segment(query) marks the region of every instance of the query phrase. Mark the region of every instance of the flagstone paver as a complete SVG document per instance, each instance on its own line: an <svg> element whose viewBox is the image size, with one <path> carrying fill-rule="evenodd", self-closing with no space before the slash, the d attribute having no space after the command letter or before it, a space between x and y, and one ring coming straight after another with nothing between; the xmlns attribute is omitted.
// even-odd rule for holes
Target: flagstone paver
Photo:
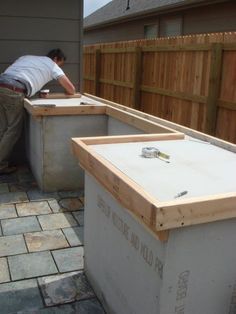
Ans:
<svg viewBox="0 0 236 314"><path fill-rule="evenodd" d="M27 194L24 192L8 192L10 193L6 193L0 194L0 204L18 203L21 202L27 202L28 200Z"/></svg>
<svg viewBox="0 0 236 314"><path fill-rule="evenodd" d="M9 185L9 190L12 192L24 191L27 192L29 190L31 190L37 186L37 183L35 182L24 182L20 183L16 182L18 183L11 183L7 184Z"/></svg>
<svg viewBox="0 0 236 314"><path fill-rule="evenodd" d="M9 219L5 219L1 221L3 233L5 235L10 235L26 233L26 232L41 231L41 230L40 226L36 217L26 217L22 218L17 218Z"/></svg>
<svg viewBox="0 0 236 314"><path fill-rule="evenodd" d="M50 274L54 274L58 272L56 266L50 253L51 252L38 252L36 253L25 254L14 256L10 256L8 259L11 276L13 280L16 280L29 278L41 276L45 276Z"/></svg>
<svg viewBox="0 0 236 314"><path fill-rule="evenodd" d="M54 249L65 248L69 246L68 242L67 242L65 237L61 230L52 230L50 231L46 231L30 233L25 234L25 239L29 252L32 252L41 251Z"/></svg>
<svg viewBox="0 0 236 314"><path fill-rule="evenodd" d="M96 298L92 298L92 299L78 301L68 304L51 307L35 311L19 311L16 313L12 313L15 314L78 314L105 314L105 313L101 305Z"/></svg>
<svg viewBox="0 0 236 314"><path fill-rule="evenodd" d="M70 271L79 270L83 269L84 265L84 251L83 247L73 247L75 248L70 248L53 251L52 252L52 253L57 265L60 272L65 272Z"/></svg>
<svg viewBox="0 0 236 314"><path fill-rule="evenodd" d="M38 215L47 214L51 213L51 210L47 202L46 201L42 201L40 202L30 202L26 203L16 204L16 208L19 216L27 216Z"/></svg>
<svg viewBox="0 0 236 314"><path fill-rule="evenodd" d="M28 167L23 166L18 169L16 173L8 175L0 175L0 314L70 314L74 313L85 314L106 314L96 298L83 272L84 262L83 235L83 219L84 213L83 209L84 195L83 190L75 191L64 191L52 193L45 193L40 191Z"/></svg>
<svg viewBox="0 0 236 314"><path fill-rule="evenodd" d="M83 245L84 239L83 235L84 233L84 228L82 227L74 227L70 228L64 228L63 231L68 241L71 246L78 246Z"/></svg>
<svg viewBox="0 0 236 314"><path fill-rule="evenodd" d="M0 183L0 194L6 193L9 192L9 188L7 183Z"/></svg>
<svg viewBox="0 0 236 314"><path fill-rule="evenodd" d="M78 199L80 200L83 205L84 203L84 197L82 196Z"/></svg>
<svg viewBox="0 0 236 314"><path fill-rule="evenodd" d="M5 258L0 258L0 283L4 283L10 281L10 277L8 268L7 259Z"/></svg>
<svg viewBox="0 0 236 314"><path fill-rule="evenodd" d="M66 198L59 201L59 203L61 208L65 211L76 211L81 209L82 207L83 209L83 204L81 202L78 198Z"/></svg>
<svg viewBox="0 0 236 314"><path fill-rule="evenodd" d="M70 227L78 225L76 221L70 213L57 213L59 214L55 214L38 216L39 221L43 230L50 230L63 228Z"/></svg>
<svg viewBox="0 0 236 314"><path fill-rule="evenodd" d="M62 198L76 198L76 197L78 198L82 196L83 194L83 190L79 190L81 191L59 191L58 193L61 199Z"/></svg>
<svg viewBox="0 0 236 314"><path fill-rule="evenodd" d="M77 212L72 212L73 215L76 220L80 226L84 226L84 211L75 211Z"/></svg>
<svg viewBox="0 0 236 314"><path fill-rule="evenodd" d="M75 313L84 314L105 314L105 312L102 307L100 303L99 303L97 299L87 299L89 300L85 300L75 303Z"/></svg>
<svg viewBox="0 0 236 314"><path fill-rule="evenodd" d="M18 182L17 175L14 173L6 175L1 175L0 178L0 183L11 183Z"/></svg>
<svg viewBox="0 0 236 314"><path fill-rule="evenodd" d="M95 297L94 293L83 272L71 272L73 273L68 273L61 275L52 276L40 278L38 280L41 291L46 305L49 306L72 302L76 300L86 299Z"/></svg>
<svg viewBox="0 0 236 314"><path fill-rule="evenodd" d="M29 170L25 170L27 171L18 172L18 178L19 182L23 183L28 182L33 182L34 180L34 178Z"/></svg>
<svg viewBox="0 0 236 314"><path fill-rule="evenodd" d="M48 203L50 207L53 212L54 213L58 213L63 211L58 203L58 201L56 200L49 200Z"/></svg>
<svg viewBox="0 0 236 314"><path fill-rule="evenodd" d="M40 191L42 190L36 189L31 189L33 190L29 190L27 193L30 200L31 201L48 200L59 199L59 196L57 192L51 192L47 193Z"/></svg>
<svg viewBox="0 0 236 314"><path fill-rule="evenodd" d="M23 235L16 235L12 236L6 236L0 237L0 257L7 256L24 253L27 252L26 246L24 240Z"/></svg>
<svg viewBox="0 0 236 314"><path fill-rule="evenodd" d="M3 314L15 313L21 310L23 313L25 309L31 313L35 313L33 311L43 307L43 303L37 283L36 279L30 279L32 280L27 280L2 284L0 286L0 313Z"/></svg>
<svg viewBox="0 0 236 314"><path fill-rule="evenodd" d="M17 217L16 208L15 210L15 205L7 204L0 204L0 219L10 218L14 218Z"/></svg>

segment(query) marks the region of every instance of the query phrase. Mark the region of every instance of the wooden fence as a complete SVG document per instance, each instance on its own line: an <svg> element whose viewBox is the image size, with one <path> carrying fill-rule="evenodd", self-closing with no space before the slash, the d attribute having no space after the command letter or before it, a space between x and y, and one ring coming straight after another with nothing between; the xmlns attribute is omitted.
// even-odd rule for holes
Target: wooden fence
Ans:
<svg viewBox="0 0 236 314"><path fill-rule="evenodd" d="M137 109L200 131L208 133L228 141L236 143L236 33L218 33L213 34L188 36L150 40L133 41L96 45L84 47L84 60L83 64L84 74L84 92L92 94Z"/></svg>

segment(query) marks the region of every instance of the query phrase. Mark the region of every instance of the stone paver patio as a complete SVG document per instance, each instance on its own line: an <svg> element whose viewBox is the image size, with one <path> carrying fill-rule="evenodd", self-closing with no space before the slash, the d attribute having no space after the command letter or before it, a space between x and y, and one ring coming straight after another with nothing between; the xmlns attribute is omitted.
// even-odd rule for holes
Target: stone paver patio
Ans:
<svg viewBox="0 0 236 314"><path fill-rule="evenodd" d="M38 314L52 314L56 313L67 314L71 313L88 314L101 314L105 313L94 293L83 271L84 254L83 241L83 191L74 191L51 193L44 193L39 190L30 171L26 166L21 166L15 174L0 176L0 314L22 314L27 313Z"/></svg>

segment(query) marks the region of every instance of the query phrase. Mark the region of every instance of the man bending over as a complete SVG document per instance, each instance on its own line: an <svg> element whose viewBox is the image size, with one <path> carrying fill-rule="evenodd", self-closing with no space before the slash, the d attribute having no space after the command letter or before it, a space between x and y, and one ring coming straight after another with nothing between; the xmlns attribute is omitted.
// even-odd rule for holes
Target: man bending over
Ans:
<svg viewBox="0 0 236 314"><path fill-rule="evenodd" d="M75 94L75 87L60 67L64 64L66 57L60 49L54 49L49 52L47 56L37 56L27 55L19 58L0 75L0 174L9 174L17 169L14 167L9 167L8 159L14 146L21 134L23 123L24 101L24 97L31 97L42 88L45 84L54 79L56 79L65 90L66 93L71 95Z"/></svg>

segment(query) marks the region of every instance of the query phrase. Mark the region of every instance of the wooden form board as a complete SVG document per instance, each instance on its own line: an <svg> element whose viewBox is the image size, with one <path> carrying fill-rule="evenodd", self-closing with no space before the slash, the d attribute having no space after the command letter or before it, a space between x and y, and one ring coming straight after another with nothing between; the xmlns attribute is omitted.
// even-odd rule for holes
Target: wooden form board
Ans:
<svg viewBox="0 0 236 314"><path fill-rule="evenodd" d="M63 93L50 93L46 95L45 98L46 99L63 99L76 98L80 98L81 96L81 94L80 93L76 93L73 95L71 95Z"/></svg>
<svg viewBox="0 0 236 314"><path fill-rule="evenodd" d="M51 116L72 115L76 115L97 114L105 114L106 110L106 105L102 106L91 105L71 106L58 106L52 107L40 105L34 105L27 99L25 99L24 104L25 109L33 116L37 117L42 116Z"/></svg>
<svg viewBox="0 0 236 314"><path fill-rule="evenodd" d="M131 113L135 115L143 118L157 123L164 127L168 127L178 132L182 132L197 139L199 139L220 147L233 152L236 152L236 144L231 143L218 138L195 130L176 123L157 117L143 112L135 109L131 108L125 106L105 99L89 94L85 93L84 95L85 95L90 98L98 101L102 101L103 103L115 108Z"/></svg>
<svg viewBox="0 0 236 314"><path fill-rule="evenodd" d="M83 105L79 106L64 106L48 107L33 105L30 101L26 99L25 102L25 107L28 112L33 116L38 117L43 116L80 115L107 115L112 117L122 122L132 126L145 132L146 133L176 133L172 128L164 127L158 123L153 122L146 119L120 109L107 105L101 105L97 106L93 104Z"/></svg>
<svg viewBox="0 0 236 314"><path fill-rule="evenodd" d="M180 133L173 134L158 134L127 136L71 139L74 153L78 158L81 166L93 176L126 208L130 211L146 224L151 230L158 234L161 240L165 240L169 229L204 223L236 217L236 192L205 196L182 199L180 198L169 201L161 201L151 195L132 179L93 149L93 145L135 142L166 141L183 140L185 136Z"/></svg>

